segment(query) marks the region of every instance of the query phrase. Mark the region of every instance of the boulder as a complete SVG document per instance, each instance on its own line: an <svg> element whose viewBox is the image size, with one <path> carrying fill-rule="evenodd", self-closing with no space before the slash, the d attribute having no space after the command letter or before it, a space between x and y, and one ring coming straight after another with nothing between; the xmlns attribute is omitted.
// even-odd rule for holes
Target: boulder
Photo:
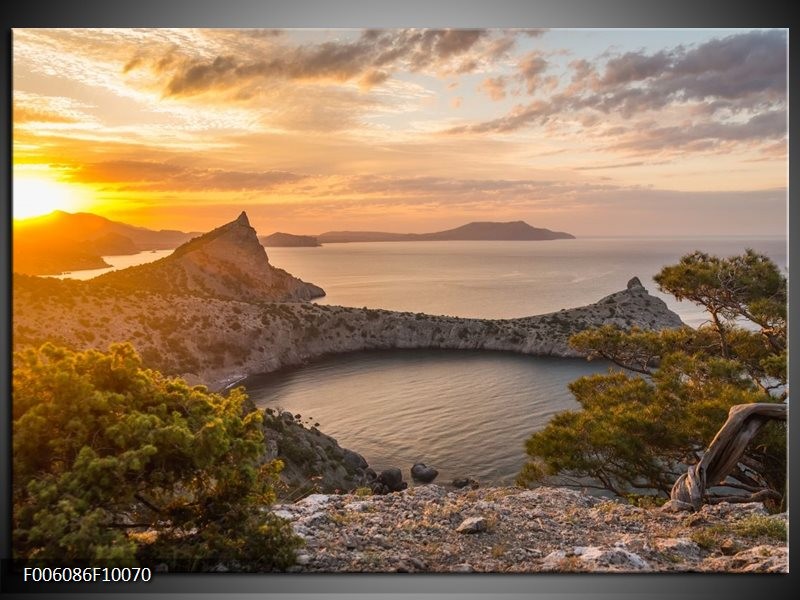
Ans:
<svg viewBox="0 0 800 600"><path fill-rule="evenodd" d="M408 487L407 483L403 481L402 473L399 468L391 468L381 471L372 486L373 492L377 494L384 494L392 492L402 491Z"/></svg>
<svg viewBox="0 0 800 600"><path fill-rule="evenodd" d="M472 534L486 531L488 526L485 517L469 517L463 521L456 529L457 532L467 534Z"/></svg>
<svg viewBox="0 0 800 600"><path fill-rule="evenodd" d="M467 477L462 477L453 479L452 486L458 489L468 487L472 489L477 489L479 486L479 482L471 478Z"/></svg>
<svg viewBox="0 0 800 600"><path fill-rule="evenodd" d="M630 290L634 289L638 289L645 290L639 278L635 276L627 282L627 289Z"/></svg>
<svg viewBox="0 0 800 600"><path fill-rule="evenodd" d="M423 463L415 463L410 470L411 476L415 481L419 481L423 483L430 483L438 476L438 472L436 469L427 466Z"/></svg>

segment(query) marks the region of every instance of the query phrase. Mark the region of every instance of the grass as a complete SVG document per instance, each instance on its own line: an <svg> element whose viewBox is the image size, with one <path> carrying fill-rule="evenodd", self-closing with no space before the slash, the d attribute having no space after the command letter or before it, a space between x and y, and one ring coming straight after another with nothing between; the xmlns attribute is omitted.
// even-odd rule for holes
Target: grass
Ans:
<svg viewBox="0 0 800 600"><path fill-rule="evenodd" d="M701 548L705 550L714 550L720 547L723 540L721 538L720 532L714 531L717 527L707 527L696 531L691 534L690 539L694 542Z"/></svg>
<svg viewBox="0 0 800 600"><path fill-rule="evenodd" d="M717 550L725 540L726 536L732 535L752 539L766 538L772 541L787 542L787 530L786 523L778 518L760 515L750 515L734 523L714 525L697 530L690 536L692 540L705 550Z"/></svg>
<svg viewBox="0 0 800 600"><path fill-rule="evenodd" d="M785 521L779 518L759 515L751 515L734 524L732 528L735 533L743 537L752 538L766 537L776 541L786 542L787 538L787 529Z"/></svg>
<svg viewBox="0 0 800 600"><path fill-rule="evenodd" d="M665 496L661 496L642 494L628 494L626 499L631 505L646 509L654 509L662 506L670 499Z"/></svg>

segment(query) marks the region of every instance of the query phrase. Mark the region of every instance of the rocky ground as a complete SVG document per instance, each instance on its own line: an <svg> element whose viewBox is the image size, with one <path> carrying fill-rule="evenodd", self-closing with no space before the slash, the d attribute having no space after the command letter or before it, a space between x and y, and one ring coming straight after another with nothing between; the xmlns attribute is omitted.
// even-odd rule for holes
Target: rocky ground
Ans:
<svg viewBox="0 0 800 600"><path fill-rule="evenodd" d="M276 514L291 521L296 532L306 540L293 571L338 572L603 572L697 571L714 572L787 572L786 514L769 516L760 504L706 506L697 513L671 513L658 508L642 508L617 501L589 496L570 489L546 487L529 490L518 488L453 489L437 485L426 485L391 494L370 496L313 494L294 504L275 505Z"/></svg>

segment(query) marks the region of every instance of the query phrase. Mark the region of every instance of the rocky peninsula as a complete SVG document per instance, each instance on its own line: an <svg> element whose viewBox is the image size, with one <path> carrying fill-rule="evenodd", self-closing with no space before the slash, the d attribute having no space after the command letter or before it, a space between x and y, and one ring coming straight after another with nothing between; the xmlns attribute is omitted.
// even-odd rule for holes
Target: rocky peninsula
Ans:
<svg viewBox="0 0 800 600"><path fill-rule="evenodd" d="M323 290L272 266L244 212L236 220L182 245L171 255L155 262L112 272L88 281L57 280L14 275L14 347L53 341L78 349L106 349L110 343L127 339L135 345L148 365L217 388L247 376L302 364L328 354L375 349L428 348L508 351L530 355L569 357L580 356L568 343L569 337L578 331L606 324L627 328L659 329L682 326L681 319L658 298L650 295L635 276L626 288L589 305L536 316L501 320L465 318L373 309L320 305L303 301L325 294Z"/></svg>

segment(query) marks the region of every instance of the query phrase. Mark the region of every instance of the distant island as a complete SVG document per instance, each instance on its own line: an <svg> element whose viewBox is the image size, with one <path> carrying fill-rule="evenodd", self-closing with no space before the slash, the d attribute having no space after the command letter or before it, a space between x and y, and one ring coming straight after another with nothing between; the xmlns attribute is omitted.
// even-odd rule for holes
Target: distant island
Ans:
<svg viewBox="0 0 800 600"><path fill-rule="evenodd" d="M69 213L58 210L48 215L13 222L13 272L33 275L53 275L68 271L109 267L101 256L136 254L145 250L159 250L175 248L201 234L169 230L152 230L115 221L90 213Z"/></svg>
<svg viewBox="0 0 800 600"><path fill-rule="evenodd" d="M258 237L264 247L317 247L321 245L316 237L307 235L297 235L280 232L277 232L270 235Z"/></svg>
<svg viewBox="0 0 800 600"><path fill-rule="evenodd" d="M321 243L372 242L401 241L533 241L563 239L572 239L576 237L566 232L553 231L545 228L536 228L522 221L511 222L472 222L453 229L430 233L417 234L409 233L405 234L397 233L362 231L331 231L315 237Z"/></svg>

